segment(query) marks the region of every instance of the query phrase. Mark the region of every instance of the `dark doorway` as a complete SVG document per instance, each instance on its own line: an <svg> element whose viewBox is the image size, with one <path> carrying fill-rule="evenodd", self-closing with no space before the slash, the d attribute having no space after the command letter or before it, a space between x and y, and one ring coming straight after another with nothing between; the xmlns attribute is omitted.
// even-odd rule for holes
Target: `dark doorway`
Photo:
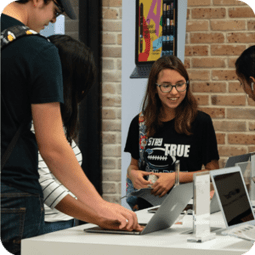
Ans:
<svg viewBox="0 0 255 255"><path fill-rule="evenodd" d="M97 77L95 82L85 100L81 103L79 116L80 120L79 147L83 156L83 161L82 168L101 196L102 194L102 162L101 121L101 100L102 96L101 85L101 41L101 21L102 5L101 0L79 0L79 39L87 45L92 50L97 68Z"/></svg>

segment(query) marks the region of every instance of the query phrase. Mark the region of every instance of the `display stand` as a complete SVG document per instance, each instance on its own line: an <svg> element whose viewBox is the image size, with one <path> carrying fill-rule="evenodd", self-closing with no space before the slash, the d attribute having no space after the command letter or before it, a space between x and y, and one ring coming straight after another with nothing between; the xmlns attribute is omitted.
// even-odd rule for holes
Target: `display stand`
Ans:
<svg viewBox="0 0 255 255"><path fill-rule="evenodd" d="M251 154L249 161L241 162L235 164L235 165L240 167L246 186L247 189L249 194L250 199L253 201L255 200L255 153L253 154Z"/></svg>
<svg viewBox="0 0 255 255"><path fill-rule="evenodd" d="M187 241L192 242L204 242L215 238L216 234L210 232L210 175L208 171L204 172L194 174L193 183L194 187L193 210L194 211L193 218L193 232L192 236L187 239Z"/></svg>
<svg viewBox="0 0 255 255"><path fill-rule="evenodd" d="M250 178L251 176L250 191L250 199L254 201L255 199L255 154L251 155L251 174Z"/></svg>
<svg viewBox="0 0 255 255"><path fill-rule="evenodd" d="M180 160L177 160L175 163L175 185L179 185L179 180L180 166Z"/></svg>

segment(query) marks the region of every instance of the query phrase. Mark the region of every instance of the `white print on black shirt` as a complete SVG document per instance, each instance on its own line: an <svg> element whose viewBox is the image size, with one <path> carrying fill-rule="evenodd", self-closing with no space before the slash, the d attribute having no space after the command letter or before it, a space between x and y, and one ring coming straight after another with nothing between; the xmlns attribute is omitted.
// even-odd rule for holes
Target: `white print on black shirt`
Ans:
<svg viewBox="0 0 255 255"><path fill-rule="evenodd" d="M163 140L163 138L149 138L148 142L148 146L162 146Z"/></svg>
<svg viewBox="0 0 255 255"><path fill-rule="evenodd" d="M149 138L148 141L147 147L145 151L145 160L147 164L146 169L146 171L157 170L165 172L169 172L170 168L170 165L174 165L177 159L177 157L180 158L185 157L183 158L188 158L190 153L190 145L178 144L166 144L168 143L163 144L163 138ZM152 148L147 148L150 147Z"/></svg>
<svg viewBox="0 0 255 255"><path fill-rule="evenodd" d="M182 157L189 157L190 147L190 145L182 145L178 144L180 145L172 144L164 144L165 146L165 155L168 155Z"/></svg>

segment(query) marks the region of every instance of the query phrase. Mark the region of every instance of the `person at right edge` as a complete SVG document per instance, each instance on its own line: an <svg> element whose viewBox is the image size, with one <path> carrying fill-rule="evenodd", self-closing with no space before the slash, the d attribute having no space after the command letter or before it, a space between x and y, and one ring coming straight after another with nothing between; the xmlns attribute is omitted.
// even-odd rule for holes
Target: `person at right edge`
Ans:
<svg viewBox="0 0 255 255"><path fill-rule="evenodd" d="M61 115L60 106L63 102L63 87L61 63L56 47L45 39L39 36L25 36L5 47L1 53L1 156L5 152L12 138L25 118L28 121L1 173L1 240L6 250L14 254L20 254L21 243L22 239L39 235L44 221L43 196L41 187L38 181L38 149L47 165L56 178L76 196L81 207L85 213L83 219L84 221L96 224L104 228L111 229L141 230L135 213L119 205L105 201L98 193L81 168L70 145L65 136ZM39 32L50 23L55 23L58 14L65 14L74 19L75 15L69 0L19 0L6 6L1 15L1 31L17 25L25 25L34 31ZM31 131L31 120L33 120L35 131L35 136Z"/></svg>
<svg viewBox="0 0 255 255"><path fill-rule="evenodd" d="M235 65L236 69L236 73L240 82L240 84L244 90L244 91L247 95L249 97L254 101L255 101L255 45L253 45L248 48L242 52L242 53L236 61Z"/></svg>
<svg viewBox="0 0 255 255"><path fill-rule="evenodd" d="M175 165L178 160L180 164L179 183L193 182L193 174L199 171L208 171L220 168L217 160L219 160L216 137L211 117L207 114L199 110L195 99L191 92L189 76L181 60L175 56L163 56L154 63L151 69L143 102L142 112L131 121L125 148L125 152L131 153L131 161L127 171L127 201L133 210L139 210L152 206L150 203L141 197L129 196L129 190L132 190L132 184L135 189L145 188L151 185L153 195L161 197L165 196L175 184ZM153 184L145 178L149 175L155 175L158 179Z"/></svg>

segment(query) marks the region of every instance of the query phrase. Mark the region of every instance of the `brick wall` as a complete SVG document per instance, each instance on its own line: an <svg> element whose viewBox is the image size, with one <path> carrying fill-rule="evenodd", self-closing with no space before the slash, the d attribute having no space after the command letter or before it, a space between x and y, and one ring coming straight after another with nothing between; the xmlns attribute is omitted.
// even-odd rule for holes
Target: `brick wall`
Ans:
<svg viewBox="0 0 255 255"><path fill-rule="evenodd" d="M102 57L102 67L103 71L102 76L102 135L103 151L102 149L103 159L102 163L103 171L103 196L106 200L119 203L120 201L121 187L121 69L122 19L122 0L102 0L103 8L103 14L102 12L103 21L102 42L103 40Z"/></svg>
<svg viewBox="0 0 255 255"><path fill-rule="evenodd" d="M249 6L236 0L188 0L187 25L185 56L185 65L190 75L192 90L199 103L200 108L206 112L212 117L217 136L219 153L221 158L220 165L222 166L228 156L255 151L255 103L246 97L237 80L234 67L235 60L244 49L255 43L255 16ZM122 0L102 0L103 6L103 54L102 58L103 68L103 103L102 107L103 125L103 195L105 199L115 202L120 202L121 170L121 46Z"/></svg>
<svg viewBox="0 0 255 255"><path fill-rule="evenodd" d="M243 50L250 46L255 44L255 16L251 8L244 3L236 0L188 0L187 27L185 57L185 64L190 75L192 90L198 101L201 109L211 115L217 135L219 154L220 152L220 164L222 168L227 157L231 155L235 155L255 151L255 104L252 100L247 98L236 77L234 63Z"/></svg>

